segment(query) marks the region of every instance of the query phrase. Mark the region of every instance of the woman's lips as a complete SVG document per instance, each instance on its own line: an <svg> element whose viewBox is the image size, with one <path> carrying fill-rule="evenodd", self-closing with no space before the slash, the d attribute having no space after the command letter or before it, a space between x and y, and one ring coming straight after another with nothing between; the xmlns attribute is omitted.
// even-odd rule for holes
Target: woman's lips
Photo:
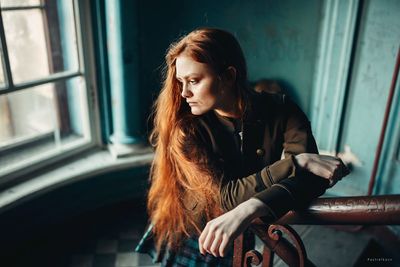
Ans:
<svg viewBox="0 0 400 267"><path fill-rule="evenodd" d="M188 102L188 105L191 106L197 105L197 102Z"/></svg>

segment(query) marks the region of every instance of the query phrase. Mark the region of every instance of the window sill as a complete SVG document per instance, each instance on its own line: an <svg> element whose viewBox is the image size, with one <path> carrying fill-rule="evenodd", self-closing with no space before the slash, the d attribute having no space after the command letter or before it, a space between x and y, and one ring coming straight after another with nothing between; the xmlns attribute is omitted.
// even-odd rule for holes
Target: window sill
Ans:
<svg viewBox="0 0 400 267"><path fill-rule="evenodd" d="M26 181L0 191L0 213L40 195L65 185L112 171L116 171L136 167L148 165L152 162L154 155L150 147L144 153L116 159L111 155L109 151L96 149L89 152L83 156L79 155L57 168L38 174Z"/></svg>

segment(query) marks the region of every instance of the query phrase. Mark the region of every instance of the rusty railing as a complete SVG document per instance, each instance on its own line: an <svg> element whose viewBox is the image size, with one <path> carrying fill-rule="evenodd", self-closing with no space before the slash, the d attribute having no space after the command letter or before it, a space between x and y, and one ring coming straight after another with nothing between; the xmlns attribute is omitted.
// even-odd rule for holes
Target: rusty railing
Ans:
<svg viewBox="0 0 400 267"><path fill-rule="evenodd" d="M233 266L238 267L256 265L262 263L262 267L267 267L272 266L274 254L277 254L284 262L290 266L314 266L308 258L302 241L300 237L288 224L325 225L400 225L400 195L383 195L385 196L361 197L322 198L314 200L306 210L297 212L291 211L289 212L274 224L268 225L257 219L253 222L247 231L239 236L234 242L234 251ZM262 254L254 249L254 234L258 236L264 243L264 247ZM290 238L291 243L282 235L284 234Z"/></svg>

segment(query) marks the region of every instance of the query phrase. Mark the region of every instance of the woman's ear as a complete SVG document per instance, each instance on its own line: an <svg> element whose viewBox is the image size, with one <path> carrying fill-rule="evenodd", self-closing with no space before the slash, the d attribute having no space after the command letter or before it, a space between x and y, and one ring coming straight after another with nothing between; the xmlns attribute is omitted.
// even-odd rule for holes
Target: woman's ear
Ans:
<svg viewBox="0 0 400 267"><path fill-rule="evenodd" d="M232 66L230 66L224 71L223 78L225 81L226 82L233 85L236 81L236 69Z"/></svg>

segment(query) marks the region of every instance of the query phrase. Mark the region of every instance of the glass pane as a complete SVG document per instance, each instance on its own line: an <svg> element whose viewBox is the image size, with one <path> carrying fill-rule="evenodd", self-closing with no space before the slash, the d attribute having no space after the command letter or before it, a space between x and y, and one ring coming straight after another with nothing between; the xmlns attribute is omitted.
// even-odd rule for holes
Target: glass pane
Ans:
<svg viewBox="0 0 400 267"><path fill-rule="evenodd" d="M14 164L18 164L22 161L39 156L50 151L61 150L70 144L88 137L88 124L86 104L85 85L84 81L80 76L69 80L55 83L47 84L28 89L6 94L0 96L0 174L2 169Z"/></svg>
<svg viewBox="0 0 400 267"><path fill-rule="evenodd" d="M44 9L13 10L7 11L3 11L3 18L6 38L14 84L40 79L54 73L65 71L78 71L78 54L73 11L72 1L47 1Z"/></svg>
<svg viewBox="0 0 400 267"><path fill-rule="evenodd" d="M40 0L0 0L0 4L2 8L7 7L14 7L31 6L40 5Z"/></svg>

